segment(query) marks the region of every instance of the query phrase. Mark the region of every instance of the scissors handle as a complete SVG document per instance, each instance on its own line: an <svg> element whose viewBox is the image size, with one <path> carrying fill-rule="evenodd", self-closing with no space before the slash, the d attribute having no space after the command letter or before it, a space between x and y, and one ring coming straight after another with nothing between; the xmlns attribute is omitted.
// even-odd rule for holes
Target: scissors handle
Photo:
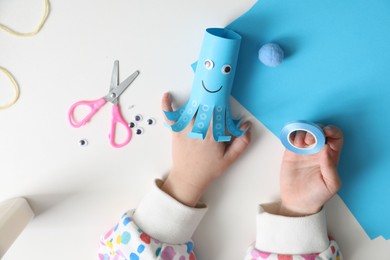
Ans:
<svg viewBox="0 0 390 260"><path fill-rule="evenodd" d="M112 111L112 115L111 132L109 136L110 142L113 147L118 148L122 147L128 144L130 141L132 137L132 132L126 121L124 120L122 115L118 104L114 104L113 107ZM118 124L120 124L124 126L127 132L127 136L125 140L121 143L117 143L115 142L115 138L116 128Z"/></svg>
<svg viewBox="0 0 390 260"><path fill-rule="evenodd" d="M107 102L104 98L100 98L100 99L92 101L80 101L73 104L70 108L68 114L68 118L71 125L76 128L80 127L86 124L97 111ZM74 111L75 111L77 107L81 107L82 106L86 106L90 108L90 112L80 121L77 121L74 117Z"/></svg>

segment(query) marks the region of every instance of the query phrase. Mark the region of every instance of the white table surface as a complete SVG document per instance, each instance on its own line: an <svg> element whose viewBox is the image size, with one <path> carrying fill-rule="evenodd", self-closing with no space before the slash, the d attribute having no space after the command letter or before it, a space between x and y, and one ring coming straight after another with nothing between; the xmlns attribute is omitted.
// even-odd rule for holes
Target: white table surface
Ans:
<svg viewBox="0 0 390 260"><path fill-rule="evenodd" d="M0 201L20 195L28 199L37 215L17 240L3 259L8 260L31 259L95 259L99 236L113 225L127 209L135 207L152 184L153 179L163 176L169 171L171 163L170 131L164 127L160 104L161 94L169 90L180 105L188 98L194 74L189 65L196 60L206 27L224 27L252 6L255 0L237 1L232 0L196 1L168 0L164 1L104 0L51 0L51 14L41 33L31 38L19 38L0 31L0 65L10 70L20 84L21 97L13 107L0 112ZM203 199L209 206L209 210L194 236L198 258L204 260L232 260L243 259L247 246L255 239L255 217L258 203L278 199L278 174L283 148L278 139L241 106L232 99L234 114L243 116L253 122L253 142L247 153L229 171L226 175L212 186ZM139 69L141 74L121 98L122 113L129 122L136 114L156 118L157 124L153 126L142 125L145 131L143 135L134 137L130 144L120 149L111 148L107 138L111 117L110 105L104 107L89 124L79 129L71 128L67 120L67 110L73 102L83 99L95 99L105 94L108 89L114 59L119 59L122 78ZM337 195L327 206L329 232L337 238L346 259L390 259L386 254L389 243L381 238L370 240ZM42 0L20 0L16 1L0 1L0 21L22 31L32 30L42 12ZM0 75L0 91L10 94L5 76ZM90 144L86 147L80 147L77 142L85 137ZM0 101L5 100L6 95L1 95Z"/></svg>

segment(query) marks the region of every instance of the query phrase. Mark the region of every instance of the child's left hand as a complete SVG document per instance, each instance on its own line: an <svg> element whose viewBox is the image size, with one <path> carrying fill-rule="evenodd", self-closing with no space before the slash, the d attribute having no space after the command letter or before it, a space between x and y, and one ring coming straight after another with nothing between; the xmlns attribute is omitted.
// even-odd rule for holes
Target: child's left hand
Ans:
<svg viewBox="0 0 390 260"><path fill-rule="evenodd" d="M193 121L186 129L180 132L172 132L172 153L173 163L171 172L161 188L164 191L179 201L189 206L194 207L202 195L210 184L224 173L238 158L246 149L250 143L250 129L241 137L235 138L230 142L217 142L213 139L211 126L209 127L208 132L204 140L194 139L187 136L187 134L193 126ZM165 93L162 100L162 109L166 111L172 111L171 98L170 93ZM241 129L249 128L251 123L247 122L242 125ZM174 123L166 119L166 122L170 125Z"/></svg>

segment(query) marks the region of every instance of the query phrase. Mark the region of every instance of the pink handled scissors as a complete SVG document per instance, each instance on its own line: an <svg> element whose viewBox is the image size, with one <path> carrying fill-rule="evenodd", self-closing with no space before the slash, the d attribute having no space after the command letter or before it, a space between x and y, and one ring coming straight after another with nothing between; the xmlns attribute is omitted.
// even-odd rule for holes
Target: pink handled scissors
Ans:
<svg viewBox="0 0 390 260"><path fill-rule="evenodd" d="M118 148L122 147L126 145L130 142L132 136L132 132L126 121L124 120L122 115L120 111L119 102L119 98L121 94L125 91L136 78L139 74L139 71L136 71L125 80L119 84L119 61L115 60L114 65L111 81L110 89L109 93L105 96L99 99L91 101L80 101L73 104L70 108L68 113L68 117L69 121L72 126L77 128L82 126L86 124L97 112L100 108L108 102L113 103L112 114L111 131L109 135L110 142L113 147ZM116 143L115 136L116 128L118 124L122 125L126 128L127 135L126 139L121 143ZM74 113L77 107L81 106L86 106L90 108L90 112L80 121L76 121L74 117Z"/></svg>

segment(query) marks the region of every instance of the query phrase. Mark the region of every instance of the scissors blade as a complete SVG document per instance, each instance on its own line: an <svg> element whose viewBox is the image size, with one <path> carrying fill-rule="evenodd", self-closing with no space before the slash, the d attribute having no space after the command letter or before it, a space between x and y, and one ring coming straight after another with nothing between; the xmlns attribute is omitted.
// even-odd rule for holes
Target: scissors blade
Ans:
<svg viewBox="0 0 390 260"><path fill-rule="evenodd" d="M110 87L110 91L117 87L119 84L119 61L117 60L115 60L112 74Z"/></svg>
<svg viewBox="0 0 390 260"><path fill-rule="evenodd" d="M137 71L132 74L116 87L111 90L108 95L104 97L107 101L112 103L117 105L119 96L126 90L137 77L140 73L141 72Z"/></svg>

